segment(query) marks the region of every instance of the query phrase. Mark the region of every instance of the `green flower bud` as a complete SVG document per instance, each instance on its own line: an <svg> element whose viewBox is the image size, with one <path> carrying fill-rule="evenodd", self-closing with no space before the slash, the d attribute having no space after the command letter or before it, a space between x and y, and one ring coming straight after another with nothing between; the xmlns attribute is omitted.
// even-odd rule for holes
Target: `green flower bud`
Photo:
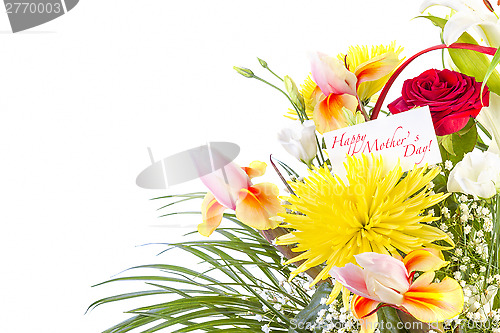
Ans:
<svg viewBox="0 0 500 333"><path fill-rule="evenodd" d="M343 106L342 110L346 120L348 126L351 126L363 123L365 122L365 119L363 115L359 110L354 113L350 110L344 107Z"/></svg>
<svg viewBox="0 0 500 333"><path fill-rule="evenodd" d="M268 67L268 66L267 62L262 59L258 58L257 58L262 67L267 69Z"/></svg>
<svg viewBox="0 0 500 333"><path fill-rule="evenodd" d="M245 77L250 78L254 78L255 76L253 72L250 69L233 66L233 70L234 69L240 74Z"/></svg>
<svg viewBox="0 0 500 333"><path fill-rule="evenodd" d="M288 75L284 77L284 81L285 87L294 105L301 110L305 110L305 106L304 99L302 95L299 91L294 81L288 76Z"/></svg>

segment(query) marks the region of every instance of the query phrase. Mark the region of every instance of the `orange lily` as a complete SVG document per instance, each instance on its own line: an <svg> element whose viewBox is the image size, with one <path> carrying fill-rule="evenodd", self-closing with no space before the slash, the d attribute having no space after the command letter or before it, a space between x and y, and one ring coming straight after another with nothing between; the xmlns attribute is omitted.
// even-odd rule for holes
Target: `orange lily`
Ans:
<svg viewBox="0 0 500 333"><path fill-rule="evenodd" d="M269 218L285 211L278 197L279 190L276 185L269 183L252 184L251 179L255 177L261 176L265 173L266 163L255 161L248 167L241 168L232 162L229 163L221 169L207 175L202 176L201 179L209 189L203 201L201 210L203 222L197 226L199 233L205 236L210 236L215 229L220 225L223 216L223 212L227 209L231 209L235 210L237 218L244 223L259 230L274 229L280 223Z"/></svg>
<svg viewBox="0 0 500 333"><path fill-rule="evenodd" d="M360 267L350 263L343 267L334 267L329 274L345 287L356 295L351 303L351 309L355 317L361 320L361 333L373 333L377 327L378 319L376 311L380 304L390 305L408 313L421 322L434 323L453 318L462 312L464 301L464 297L462 289L458 282L451 278L447 277L438 283L432 283L435 276L434 271L448 264L442 260L433 249L421 249L412 251L403 259L398 259L388 255L368 252L354 256ZM413 280L415 271L425 272L417 278Z"/></svg>

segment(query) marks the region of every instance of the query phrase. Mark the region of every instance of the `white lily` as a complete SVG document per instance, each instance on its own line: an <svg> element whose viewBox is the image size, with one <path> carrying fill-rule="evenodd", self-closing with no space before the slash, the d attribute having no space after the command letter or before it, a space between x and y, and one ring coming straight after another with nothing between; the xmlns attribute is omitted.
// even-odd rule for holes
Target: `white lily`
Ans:
<svg viewBox="0 0 500 333"><path fill-rule="evenodd" d="M493 11L499 6L494 6L486 0L424 0L420 8L420 12L423 12L432 6L439 5L453 9L456 13L452 15L444 27L443 36L445 43L449 45L457 41L462 34L472 27L489 46L497 48L500 46L500 23L498 15Z"/></svg>
<svg viewBox="0 0 500 333"><path fill-rule="evenodd" d="M500 143L500 96L490 91L490 99L488 107L483 107L480 112L476 119L479 123L483 125L486 129L493 137L488 150L495 153L500 154L500 149L499 151Z"/></svg>

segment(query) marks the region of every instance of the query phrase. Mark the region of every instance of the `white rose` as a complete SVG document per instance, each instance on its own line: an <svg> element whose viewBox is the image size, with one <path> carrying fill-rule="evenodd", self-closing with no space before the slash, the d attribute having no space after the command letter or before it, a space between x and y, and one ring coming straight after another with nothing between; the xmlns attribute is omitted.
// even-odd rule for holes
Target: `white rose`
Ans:
<svg viewBox="0 0 500 333"><path fill-rule="evenodd" d="M450 173L447 186L448 192L459 192L476 196L485 199L490 198L496 194L500 186L500 156L494 153L475 150L464 156L463 160L458 163Z"/></svg>
<svg viewBox="0 0 500 333"><path fill-rule="evenodd" d="M317 150L317 146L315 134L315 128L314 121L308 120L302 124L298 123L292 128L284 128L278 135L278 139L287 152L301 161L309 165L311 163L312 159L316 157Z"/></svg>

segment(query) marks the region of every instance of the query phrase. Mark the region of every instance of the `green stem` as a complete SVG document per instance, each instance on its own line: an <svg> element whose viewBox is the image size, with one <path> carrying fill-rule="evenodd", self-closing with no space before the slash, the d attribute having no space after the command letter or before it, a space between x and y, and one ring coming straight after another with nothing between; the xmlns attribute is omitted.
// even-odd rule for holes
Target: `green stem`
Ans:
<svg viewBox="0 0 500 333"><path fill-rule="evenodd" d="M318 167L321 167L322 164L318 156L319 155L316 155L316 159L318 163Z"/></svg>
<svg viewBox="0 0 500 333"><path fill-rule="evenodd" d="M257 76L254 76L254 78L270 86L284 94L290 102L294 108L302 124L305 120L309 120L305 111L305 110L300 111L295 105L292 101L288 94L286 93L281 89L267 81ZM321 146L318 139L316 134L316 141L321 159L323 163L322 164L317 156L318 163L322 166L325 162L324 155L323 157Z"/></svg>
<svg viewBox="0 0 500 333"><path fill-rule="evenodd" d="M301 113L297 108L290 98L287 93L286 93L281 89L267 81L259 77L254 75L253 77L258 80L281 92L281 93L285 95L290 102L294 108L302 124L304 122L304 118Z"/></svg>
<svg viewBox="0 0 500 333"><path fill-rule="evenodd" d="M283 78L282 78L276 74L268 67L266 67L267 70L277 78L282 81L284 81Z"/></svg>
<svg viewBox="0 0 500 333"><path fill-rule="evenodd" d="M273 158L271 154L270 157L270 162L273 167L280 178L281 180L287 188L290 194L295 195L294 191L293 190L283 176L277 167L273 160Z"/></svg>
<svg viewBox="0 0 500 333"><path fill-rule="evenodd" d="M498 194L493 198L494 202L490 204L490 210L493 214L493 230L491 236L491 245L489 249L489 257L487 270L486 275L487 276L495 275L498 270L499 259L500 253L499 254L500 246L500 240L498 239L500 235L500 195Z"/></svg>
<svg viewBox="0 0 500 333"><path fill-rule="evenodd" d="M325 160L325 159L322 153L322 148L318 138L316 134L315 136L317 145L318 146L319 154L321 157L322 162L321 164L318 157L319 156L315 156L318 158L318 164L319 162L321 167L323 164L324 166Z"/></svg>
<svg viewBox="0 0 500 333"><path fill-rule="evenodd" d="M446 67L445 60L445 49L442 49L441 52L441 58L443 69L447 68ZM443 31L441 31L440 38L442 44L446 44L443 37Z"/></svg>
<svg viewBox="0 0 500 333"><path fill-rule="evenodd" d="M488 138L489 139L491 140L492 138L491 134L488 131L480 122L476 120L476 123L477 125L481 130Z"/></svg>
<svg viewBox="0 0 500 333"><path fill-rule="evenodd" d="M482 141L481 143L478 139L478 142L476 144L476 148L477 148L482 151L487 151L489 147L485 144Z"/></svg>
<svg viewBox="0 0 500 333"><path fill-rule="evenodd" d="M357 97L359 109L364 117L366 122L370 121L371 120L365 109L363 104L359 97L360 96L355 96Z"/></svg>
<svg viewBox="0 0 500 333"><path fill-rule="evenodd" d="M272 71L269 67L267 62L264 60L257 57L258 60L262 67L269 71L269 72L277 78L282 81L284 81L284 79L279 76Z"/></svg>
<svg viewBox="0 0 500 333"><path fill-rule="evenodd" d="M498 265L500 260L499 256L500 256L499 250L500 252L500 242L499 238L500 234L500 196L497 194L495 197L495 204L494 202L495 209L493 219L494 227L493 231L492 244L494 247L493 251L494 250L495 251L490 254L493 258L493 265L492 265L494 269L498 270Z"/></svg>

